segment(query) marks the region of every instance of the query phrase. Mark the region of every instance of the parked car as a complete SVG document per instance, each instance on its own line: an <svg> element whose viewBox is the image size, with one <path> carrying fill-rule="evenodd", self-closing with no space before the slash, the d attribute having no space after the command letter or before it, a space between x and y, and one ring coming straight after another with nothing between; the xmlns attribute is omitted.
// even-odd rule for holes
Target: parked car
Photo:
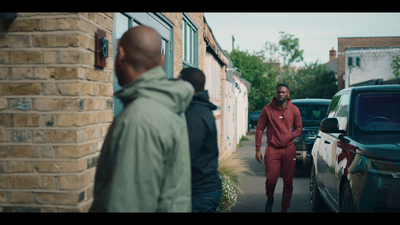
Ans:
<svg viewBox="0 0 400 225"><path fill-rule="evenodd" d="M248 112L249 120L248 119L250 127L251 128L255 128L257 125L259 117L261 113L261 111L250 111L252 112Z"/></svg>
<svg viewBox="0 0 400 225"><path fill-rule="evenodd" d="M331 101L330 99L294 99L291 103L295 105L299 108L301 115L303 130L302 135L294 139L294 143L296 148L297 157L296 158L296 166L305 169L311 169L311 152L315 139L315 137L319 129L319 125L322 119L326 117L327 110Z"/></svg>
<svg viewBox="0 0 400 225"><path fill-rule="evenodd" d="M310 180L310 202L313 210L319 209L324 201L334 212L400 212L400 85L378 85L374 86L355 87L342 90L335 94L329 107L327 118L322 120L317 138L312 149L312 166Z"/></svg>

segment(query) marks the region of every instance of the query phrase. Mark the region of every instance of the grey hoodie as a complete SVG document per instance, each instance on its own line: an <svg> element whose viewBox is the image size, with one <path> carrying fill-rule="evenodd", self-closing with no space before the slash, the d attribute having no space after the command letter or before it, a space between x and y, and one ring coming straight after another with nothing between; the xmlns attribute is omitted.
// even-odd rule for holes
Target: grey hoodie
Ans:
<svg viewBox="0 0 400 225"><path fill-rule="evenodd" d="M156 67L142 75L139 79L125 86L114 94L124 103L124 108L111 125L102 148L95 177L94 200L90 211L129 212L191 212L191 185L190 156L186 121L184 113L191 101L194 90L190 84L181 80L168 80L161 67Z"/></svg>

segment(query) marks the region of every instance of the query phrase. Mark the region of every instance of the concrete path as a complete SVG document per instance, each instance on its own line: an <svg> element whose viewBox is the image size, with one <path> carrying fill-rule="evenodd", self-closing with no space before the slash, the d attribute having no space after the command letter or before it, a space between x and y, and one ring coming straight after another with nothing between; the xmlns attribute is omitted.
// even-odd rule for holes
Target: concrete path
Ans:
<svg viewBox="0 0 400 225"><path fill-rule="evenodd" d="M247 174L242 177L240 186L243 192L238 194L238 199L236 205L232 208L231 212L264 212L265 203L267 198L265 194L265 181L266 179L264 171L264 164L258 163L255 159L255 134L254 136L255 129L251 129L247 137L250 140L241 142L244 145L236 150L244 156L244 160L248 163L253 174ZM294 188L291 201L291 206L288 210L288 212L312 212L309 201L309 195L308 191L309 187L309 182L310 170L296 169L294 180ZM273 212L281 212L281 203L283 184L282 177L280 177L276 186L275 193L275 202L273 208ZM266 145L266 139L264 131L262 148L263 156Z"/></svg>

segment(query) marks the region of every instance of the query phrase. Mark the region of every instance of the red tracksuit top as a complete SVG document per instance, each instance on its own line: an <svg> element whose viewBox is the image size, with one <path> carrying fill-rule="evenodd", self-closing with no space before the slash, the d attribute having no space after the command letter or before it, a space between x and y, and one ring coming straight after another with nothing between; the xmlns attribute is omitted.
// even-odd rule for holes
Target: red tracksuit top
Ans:
<svg viewBox="0 0 400 225"><path fill-rule="evenodd" d="M302 124L300 112L297 106L293 105L290 98L287 99L287 106L282 109L276 105L276 97L274 97L270 104L264 107L259 118L256 130L255 141L256 151L260 151L262 143L262 137L263 131L267 126L267 130L266 134L268 147L269 146L276 148L283 148L287 147L293 143L293 139L301 135L302 133ZM294 131L292 133L292 127L294 127Z"/></svg>

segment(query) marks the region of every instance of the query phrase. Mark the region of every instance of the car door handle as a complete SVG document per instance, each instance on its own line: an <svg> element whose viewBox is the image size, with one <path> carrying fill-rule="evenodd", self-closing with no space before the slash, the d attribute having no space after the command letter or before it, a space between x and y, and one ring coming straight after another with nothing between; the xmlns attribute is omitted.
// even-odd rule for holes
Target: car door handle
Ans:
<svg viewBox="0 0 400 225"><path fill-rule="evenodd" d="M320 136L316 135L316 138L322 138Z"/></svg>
<svg viewBox="0 0 400 225"><path fill-rule="evenodd" d="M326 144L330 144L330 142L325 140L324 143Z"/></svg>

